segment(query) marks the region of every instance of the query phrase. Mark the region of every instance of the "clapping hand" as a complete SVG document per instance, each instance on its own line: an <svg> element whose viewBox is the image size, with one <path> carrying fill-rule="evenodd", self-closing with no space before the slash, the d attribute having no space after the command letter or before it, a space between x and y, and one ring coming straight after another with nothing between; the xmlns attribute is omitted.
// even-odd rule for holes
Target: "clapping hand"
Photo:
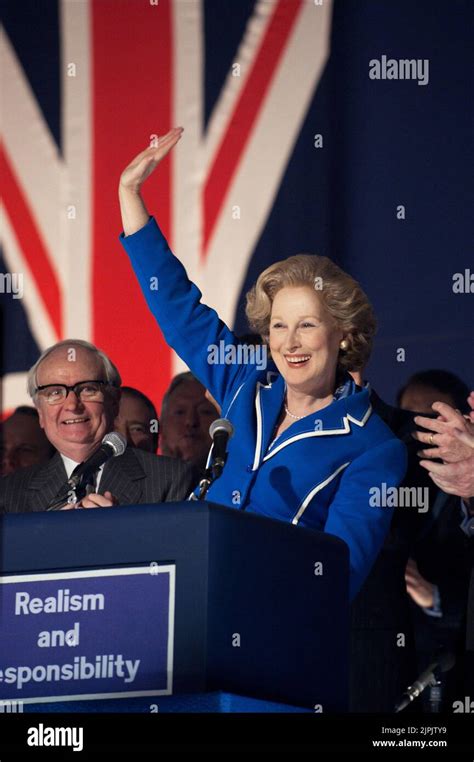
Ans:
<svg viewBox="0 0 474 762"><path fill-rule="evenodd" d="M435 420L420 416L415 417L415 422L429 431L418 431L411 434L414 438L423 443L431 446L427 449L422 450L417 454L425 459L420 460L420 465L428 471L430 477L438 487L449 494L454 494L466 499L474 497L474 392L470 393L468 400L471 410L470 416L463 416L458 410L454 410L450 405L440 402L435 402L431 407L440 414ZM443 463L433 462L433 458L443 459Z"/></svg>

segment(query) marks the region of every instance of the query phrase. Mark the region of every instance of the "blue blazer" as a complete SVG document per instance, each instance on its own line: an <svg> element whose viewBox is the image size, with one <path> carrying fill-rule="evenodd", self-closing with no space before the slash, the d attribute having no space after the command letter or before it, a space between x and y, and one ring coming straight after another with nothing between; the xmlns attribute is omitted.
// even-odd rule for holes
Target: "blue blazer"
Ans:
<svg viewBox="0 0 474 762"><path fill-rule="evenodd" d="M368 391L364 390L336 400L325 408L296 421L273 443L272 438L284 398L286 383L272 362L265 370L258 370L254 364L213 364L208 361L213 346L238 344L235 337L213 309L201 303L201 292L188 278L183 266L170 250L154 219L150 219L142 229L128 237L121 236L121 241L130 258L145 297L167 341L219 403L224 417L232 422L236 432L228 445L228 458L223 474L211 487L208 493L209 500L233 508L243 509L297 525L331 533L347 543L350 554L350 597L354 596L362 584L381 548L392 518L392 508L370 506L371 489L385 483L389 487L398 486L406 472L406 448L372 410Z"/></svg>

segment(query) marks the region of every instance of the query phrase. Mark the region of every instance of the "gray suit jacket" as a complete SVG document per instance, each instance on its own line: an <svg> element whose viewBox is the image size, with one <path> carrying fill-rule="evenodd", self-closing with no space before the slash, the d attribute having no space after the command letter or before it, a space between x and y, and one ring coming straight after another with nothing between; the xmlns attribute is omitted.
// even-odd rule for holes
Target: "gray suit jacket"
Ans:
<svg viewBox="0 0 474 762"><path fill-rule="evenodd" d="M105 464L99 487L100 494L108 490L116 497L121 505L168 502L186 499L197 482L196 474L192 468L178 460L163 456L159 456L134 448L127 448L124 454L113 458ZM19 470L10 475L0 478L0 513L20 513L46 510L51 501L55 498L68 479L60 453L56 453L48 463Z"/></svg>

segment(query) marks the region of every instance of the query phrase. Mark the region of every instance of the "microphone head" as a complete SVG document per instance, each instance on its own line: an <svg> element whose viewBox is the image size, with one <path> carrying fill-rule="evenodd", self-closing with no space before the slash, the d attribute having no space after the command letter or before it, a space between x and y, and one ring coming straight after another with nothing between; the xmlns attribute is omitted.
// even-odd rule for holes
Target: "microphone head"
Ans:
<svg viewBox="0 0 474 762"><path fill-rule="evenodd" d="M231 438L234 432L234 428L230 421L224 418L220 418L212 422L209 429L209 433L213 441L215 436L219 431L224 432Z"/></svg>
<svg viewBox="0 0 474 762"><path fill-rule="evenodd" d="M103 437L102 441L102 445L108 445L114 450L113 457L121 455L124 453L127 446L127 442L124 436L118 432L114 431L108 433Z"/></svg>

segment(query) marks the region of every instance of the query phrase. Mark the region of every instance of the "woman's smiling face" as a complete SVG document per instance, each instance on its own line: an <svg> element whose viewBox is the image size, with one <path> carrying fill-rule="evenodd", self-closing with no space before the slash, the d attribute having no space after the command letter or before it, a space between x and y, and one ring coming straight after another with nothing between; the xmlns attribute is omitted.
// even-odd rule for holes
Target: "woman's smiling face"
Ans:
<svg viewBox="0 0 474 762"><path fill-rule="evenodd" d="M343 334L327 311L316 291L311 286L289 286L279 290L273 299L269 331L269 344L273 360L289 387L299 392L318 395L329 388L333 392L340 344Z"/></svg>

